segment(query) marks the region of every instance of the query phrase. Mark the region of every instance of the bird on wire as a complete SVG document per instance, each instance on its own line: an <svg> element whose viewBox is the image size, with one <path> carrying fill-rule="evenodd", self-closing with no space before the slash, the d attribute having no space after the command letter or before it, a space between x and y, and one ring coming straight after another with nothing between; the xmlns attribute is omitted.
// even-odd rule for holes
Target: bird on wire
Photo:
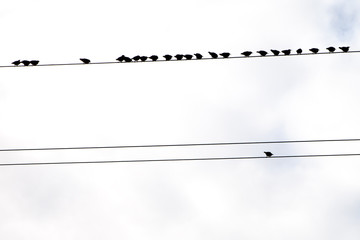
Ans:
<svg viewBox="0 0 360 240"><path fill-rule="evenodd" d="M31 61L25 60L21 61L21 64L22 62L24 66L29 66L30 62Z"/></svg>
<svg viewBox="0 0 360 240"><path fill-rule="evenodd" d="M85 58L80 58L81 61L85 64L89 64L91 61L89 59Z"/></svg>
<svg viewBox="0 0 360 240"><path fill-rule="evenodd" d="M339 47L339 49L340 49L344 52L348 52L350 47L346 46L348 47Z"/></svg>
<svg viewBox="0 0 360 240"><path fill-rule="evenodd" d="M178 54L174 56L177 60L182 60L184 56L183 54Z"/></svg>
<svg viewBox="0 0 360 240"><path fill-rule="evenodd" d="M125 56L124 59L125 62L132 62L132 59L128 57Z"/></svg>
<svg viewBox="0 0 360 240"><path fill-rule="evenodd" d="M247 51L240 53L246 57L248 57L253 53L251 51Z"/></svg>
<svg viewBox="0 0 360 240"><path fill-rule="evenodd" d="M121 62L125 61L125 57L127 56L123 55L119 57L116 59L116 60L120 62Z"/></svg>
<svg viewBox="0 0 360 240"><path fill-rule="evenodd" d="M170 61L172 58L172 56L167 54L167 55L162 56L164 57L166 61Z"/></svg>
<svg viewBox="0 0 360 240"><path fill-rule="evenodd" d="M264 51L265 50L261 50L256 52L258 53L262 56L266 56L268 52Z"/></svg>
<svg viewBox="0 0 360 240"><path fill-rule="evenodd" d="M38 65L39 61L37 60L31 60L30 63L31 65L36 66Z"/></svg>
<svg viewBox="0 0 360 240"><path fill-rule="evenodd" d="M140 59L142 62L146 61L148 57L146 56L141 56Z"/></svg>
<svg viewBox="0 0 360 240"><path fill-rule="evenodd" d="M292 50L288 49L286 50L282 50L282 53L284 53L284 55L290 55L291 51Z"/></svg>
<svg viewBox="0 0 360 240"><path fill-rule="evenodd" d="M302 49L300 48L296 50L296 52L297 54L301 54L302 53Z"/></svg>
<svg viewBox="0 0 360 240"><path fill-rule="evenodd" d="M138 55L134 56L132 59L135 61L139 61L140 60L140 56Z"/></svg>
<svg viewBox="0 0 360 240"><path fill-rule="evenodd" d="M190 60L193 58L193 55L189 54L186 54L184 55L185 59Z"/></svg>
<svg viewBox="0 0 360 240"><path fill-rule="evenodd" d="M157 55L153 55L149 57L152 61L157 61L158 60L158 56Z"/></svg>
<svg viewBox="0 0 360 240"><path fill-rule="evenodd" d="M17 60L11 63L16 66L17 66L22 62L19 60Z"/></svg>
<svg viewBox="0 0 360 240"><path fill-rule="evenodd" d="M320 51L319 50L318 48L312 48L310 49L309 49L312 53L316 54Z"/></svg>
<svg viewBox="0 0 360 240"><path fill-rule="evenodd" d="M209 53L211 57L215 59L216 58L218 58L218 54L214 52L207 52Z"/></svg>
<svg viewBox="0 0 360 240"><path fill-rule="evenodd" d="M227 52L223 52L223 53L218 54L224 58L228 58L230 55L231 54Z"/></svg>
<svg viewBox="0 0 360 240"><path fill-rule="evenodd" d="M264 154L265 152L266 157L272 157L274 155L270 152L266 152L265 150Z"/></svg>
<svg viewBox="0 0 360 240"><path fill-rule="evenodd" d="M202 59L203 57L200 53L196 53L194 54L196 58L197 59Z"/></svg>
<svg viewBox="0 0 360 240"><path fill-rule="evenodd" d="M333 53L336 49L335 48L331 46L332 47L325 48L331 53Z"/></svg>
<svg viewBox="0 0 360 240"><path fill-rule="evenodd" d="M280 53L280 51L271 49L271 52L276 56L278 56Z"/></svg>

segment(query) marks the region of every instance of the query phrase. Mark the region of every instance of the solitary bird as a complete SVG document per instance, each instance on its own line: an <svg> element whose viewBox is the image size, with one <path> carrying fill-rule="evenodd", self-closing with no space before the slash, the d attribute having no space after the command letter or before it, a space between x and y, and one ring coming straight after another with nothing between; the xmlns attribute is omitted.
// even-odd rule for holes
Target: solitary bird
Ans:
<svg viewBox="0 0 360 240"><path fill-rule="evenodd" d="M262 56L266 56L268 52L264 51L265 50L261 50L256 52L258 53Z"/></svg>
<svg viewBox="0 0 360 240"><path fill-rule="evenodd" d="M302 53L302 49L300 48L296 50L297 54L301 54Z"/></svg>
<svg viewBox="0 0 360 240"><path fill-rule="evenodd" d="M178 60L183 60L181 59L185 56L182 54L179 54L175 55L175 58Z"/></svg>
<svg viewBox="0 0 360 240"><path fill-rule="evenodd" d="M85 64L89 64L91 61L88 59L84 58L80 58L81 61Z"/></svg>
<svg viewBox="0 0 360 240"><path fill-rule="evenodd" d="M142 56L141 55L140 60L144 62L145 61L146 61L148 57L146 56Z"/></svg>
<svg viewBox="0 0 360 240"><path fill-rule="evenodd" d="M230 55L231 54L227 52L224 52L219 54L220 55L224 58L228 58Z"/></svg>
<svg viewBox="0 0 360 240"><path fill-rule="evenodd" d="M271 52L276 56L278 56L280 52L281 51L271 49Z"/></svg>
<svg viewBox="0 0 360 240"><path fill-rule="evenodd" d="M158 57L157 55L153 55L149 57L152 61L157 61Z"/></svg>
<svg viewBox="0 0 360 240"><path fill-rule="evenodd" d="M213 58L218 58L218 54L214 52L208 52L211 56Z"/></svg>
<svg viewBox="0 0 360 240"><path fill-rule="evenodd" d="M136 57L135 55L132 59L135 61L139 61L140 60L140 56L138 54Z"/></svg>
<svg viewBox="0 0 360 240"><path fill-rule="evenodd" d="M31 65L35 66L38 65L39 61L37 60L32 60L30 61Z"/></svg>
<svg viewBox="0 0 360 240"><path fill-rule="evenodd" d="M172 56L167 54L167 55L162 56L164 57L166 61L168 61L172 59Z"/></svg>
<svg viewBox="0 0 360 240"><path fill-rule="evenodd" d="M282 53L284 53L284 55L290 55L291 51L292 50L288 49L286 50L282 50Z"/></svg>
<svg viewBox="0 0 360 240"><path fill-rule="evenodd" d="M335 48L331 46L332 47L328 47L327 50L331 53L333 53L335 50Z"/></svg>
<svg viewBox="0 0 360 240"><path fill-rule="evenodd" d="M11 63L14 64L16 66L17 66L22 62L19 60L17 60Z"/></svg>
<svg viewBox="0 0 360 240"><path fill-rule="evenodd" d="M344 52L348 52L350 47L346 46L348 47L338 47Z"/></svg>
<svg viewBox="0 0 360 240"><path fill-rule="evenodd" d="M193 55L189 54L187 54L183 56L188 60L191 60L193 57Z"/></svg>
<svg viewBox="0 0 360 240"><path fill-rule="evenodd" d="M266 157L270 157L274 155L270 152L266 152L265 150L264 154L265 152Z"/></svg>
<svg viewBox="0 0 360 240"><path fill-rule="evenodd" d="M316 54L320 51L319 50L318 48L310 48L312 49L308 49L315 54Z"/></svg>
<svg viewBox="0 0 360 240"><path fill-rule="evenodd" d="M199 53L196 53L194 54L197 59L202 59L203 56Z"/></svg>
<svg viewBox="0 0 360 240"><path fill-rule="evenodd" d="M24 60L20 62L24 64L24 66L29 66L30 62L31 61L25 60Z"/></svg>

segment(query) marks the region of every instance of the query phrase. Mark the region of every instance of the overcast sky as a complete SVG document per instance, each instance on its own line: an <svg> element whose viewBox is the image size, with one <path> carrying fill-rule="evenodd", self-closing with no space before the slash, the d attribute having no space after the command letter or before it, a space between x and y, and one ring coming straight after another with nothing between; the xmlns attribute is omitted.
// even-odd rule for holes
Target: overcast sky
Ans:
<svg viewBox="0 0 360 240"><path fill-rule="evenodd" d="M23 148L124 145L319 139L360 138L359 54L354 53L311 56L123 64L6 68L0 68L0 148ZM0 167L0 238L9 240L72 239L96 240L100 239L213 240L223 239L234 240L305 240L358 240L360 236L360 157L337 158L277 159L187 162L99 164L83 165ZM187 53L228 52L235 56L246 50L294 49L318 47L321 51L330 46L350 46L352 50L360 50L360 2L356 0L263 0L241 1L230 0L136 1L106 0L101 1L81 0L70 1L19 0L3 2L0 11L1 37L0 66L19 59L38 60L42 63L73 63L84 57L94 61L113 61L122 54L129 56ZM0 163L23 162L126 160L132 159L263 156L263 151L271 151L277 155L359 153L360 143L327 143L148 149L85 150L0 153Z"/></svg>

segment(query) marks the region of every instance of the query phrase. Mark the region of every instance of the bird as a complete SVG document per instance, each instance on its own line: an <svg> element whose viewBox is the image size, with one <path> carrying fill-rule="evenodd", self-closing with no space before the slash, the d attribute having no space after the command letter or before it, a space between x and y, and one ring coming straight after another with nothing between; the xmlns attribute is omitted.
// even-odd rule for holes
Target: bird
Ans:
<svg viewBox="0 0 360 240"><path fill-rule="evenodd" d="M335 48L331 46L332 47L325 48L331 53L333 53L336 49Z"/></svg>
<svg viewBox="0 0 360 240"><path fill-rule="evenodd" d="M281 51L271 49L271 52L276 56L278 56L280 52Z"/></svg>
<svg viewBox="0 0 360 240"><path fill-rule="evenodd" d="M140 60L140 56L138 54L136 57L135 55L132 59L135 61L139 61Z"/></svg>
<svg viewBox="0 0 360 240"><path fill-rule="evenodd" d="M218 58L218 54L214 52L208 52L211 56L213 58Z"/></svg>
<svg viewBox="0 0 360 240"><path fill-rule="evenodd" d="M197 59L202 59L203 56L199 53L196 53L194 54Z"/></svg>
<svg viewBox="0 0 360 240"><path fill-rule="evenodd" d="M265 150L264 154L265 152L266 157L272 157L274 155L270 152L266 152Z"/></svg>
<svg viewBox="0 0 360 240"><path fill-rule="evenodd" d="M319 50L318 48L310 48L312 49L308 49L315 54L317 54Z"/></svg>
<svg viewBox="0 0 360 240"><path fill-rule="evenodd" d="M125 56L124 59L125 62L132 62L132 59L128 57Z"/></svg>
<svg viewBox="0 0 360 240"><path fill-rule="evenodd" d="M261 50L256 52L258 53L262 56L266 56L268 52L264 51L265 50Z"/></svg>
<svg viewBox="0 0 360 240"><path fill-rule="evenodd" d="M350 47L346 46L348 47L338 47L344 52L348 52Z"/></svg>
<svg viewBox="0 0 360 240"><path fill-rule="evenodd" d="M148 57L146 56L142 56L141 55L140 60L144 62L145 61L146 61Z"/></svg>
<svg viewBox="0 0 360 240"><path fill-rule="evenodd" d="M193 57L193 55L189 54L185 54L184 56L187 60L191 60Z"/></svg>
<svg viewBox="0 0 360 240"><path fill-rule="evenodd" d="M220 55L224 58L228 58L230 55L231 54L227 52L224 52L219 54Z"/></svg>
<svg viewBox="0 0 360 240"><path fill-rule="evenodd" d="M17 66L22 62L19 60L17 60L11 63L14 64L16 66Z"/></svg>
<svg viewBox="0 0 360 240"><path fill-rule="evenodd" d="M251 51L247 51L240 53L246 57L248 57L253 53Z"/></svg>
<svg viewBox="0 0 360 240"><path fill-rule="evenodd" d="M152 61L157 61L158 57L157 55L153 55L149 57Z"/></svg>
<svg viewBox="0 0 360 240"><path fill-rule="evenodd" d="M37 60L32 60L31 59L30 64L34 66L38 65L39 61Z"/></svg>
<svg viewBox="0 0 360 240"><path fill-rule="evenodd" d="M81 61L85 64L89 64L91 61L88 59L84 58L80 58Z"/></svg>
<svg viewBox="0 0 360 240"><path fill-rule="evenodd" d="M300 48L296 50L297 54L301 54L302 53L302 49Z"/></svg>
<svg viewBox="0 0 360 240"><path fill-rule="evenodd" d="M179 54L175 55L175 58L178 60L183 60L181 59L185 56L182 54Z"/></svg>
<svg viewBox="0 0 360 240"><path fill-rule="evenodd" d="M286 49L288 50L284 50L280 51L285 54L283 55L290 55L291 51L290 49Z"/></svg>
<svg viewBox="0 0 360 240"><path fill-rule="evenodd" d="M31 61L26 60L23 60L20 62L24 64L24 66L29 66L30 62Z"/></svg>
<svg viewBox="0 0 360 240"><path fill-rule="evenodd" d="M164 57L166 61L168 61L172 59L172 56L167 54L167 55L162 56Z"/></svg>
<svg viewBox="0 0 360 240"><path fill-rule="evenodd" d="M118 57L116 60L120 62L126 61L125 60L125 55L121 55L123 56Z"/></svg>

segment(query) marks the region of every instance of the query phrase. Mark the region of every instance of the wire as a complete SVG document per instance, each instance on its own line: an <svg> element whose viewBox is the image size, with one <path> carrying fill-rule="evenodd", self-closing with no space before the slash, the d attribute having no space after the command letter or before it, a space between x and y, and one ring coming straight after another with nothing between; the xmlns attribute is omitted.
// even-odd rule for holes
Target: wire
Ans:
<svg viewBox="0 0 360 240"><path fill-rule="evenodd" d="M64 162L40 162L18 163L0 163L0 167L5 166L22 166L45 165L61 165L84 164L94 164L117 163L132 163L155 162L164 162L187 161L206 161L223 160L221 161L228 160L241 160L262 159L266 158L270 159L269 157L264 157L257 156L253 157L231 157L209 158L193 158L171 159L153 159L131 160L119 160L109 161L111 160L105 161L83 161L85 162L80 161ZM332 154L310 155L299 155L277 156L272 156L271 159L277 158L299 158L322 157L338 157L342 156L343 157L360 156L360 153L353 153L351 154Z"/></svg>
<svg viewBox="0 0 360 240"><path fill-rule="evenodd" d="M0 149L0 152L23 151L42 151L65 150L78 150L101 149L109 149L132 148L149 148L172 147L185 147L206 146L210 146L233 145L242 145L265 144L273 144L296 143L304 143L327 142L341 142L360 141L360 139L325 139L321 140L296 140L274 141L258 141L236 142L210 143L198 143L176 144L170 144L148 145L134 145L112 146L101 146L79 147L62 147L40 148L28 148L6 149Z"/></svg>
<svg viewBox="0 0 360 240"><path fill-rule="evenodd" d="M120 62L116 61L110 62L92 62L88 64L80 63L70 63L48 64L39 64L35 66L30 65L28 66L21 65L17 66L9 65L4 65L0 66L0 68L6 68L31 67L35 67L56 66L60 66L81 65L90 65L109 64L113 64L134 63L139 63L160 62L171 62L178 61L176 62L183 61L205 60L212 60L227 59L248 58L256 58L277 57L282 57L297 56L318 55L328 54L333 55L333 54L352 53L360 53L360 51L349 51L347 52L332 52L334 53L326 52L320 52L316 54L312 53L293 54L287 55L265 55L267 56L256 55L247 57L245 56L233 56L226 58L208 58L196 59L196 58L189 60L184 59L182 60L178 60L174 59L170 60L160 59L156 61L142 61Z"/></svg>

